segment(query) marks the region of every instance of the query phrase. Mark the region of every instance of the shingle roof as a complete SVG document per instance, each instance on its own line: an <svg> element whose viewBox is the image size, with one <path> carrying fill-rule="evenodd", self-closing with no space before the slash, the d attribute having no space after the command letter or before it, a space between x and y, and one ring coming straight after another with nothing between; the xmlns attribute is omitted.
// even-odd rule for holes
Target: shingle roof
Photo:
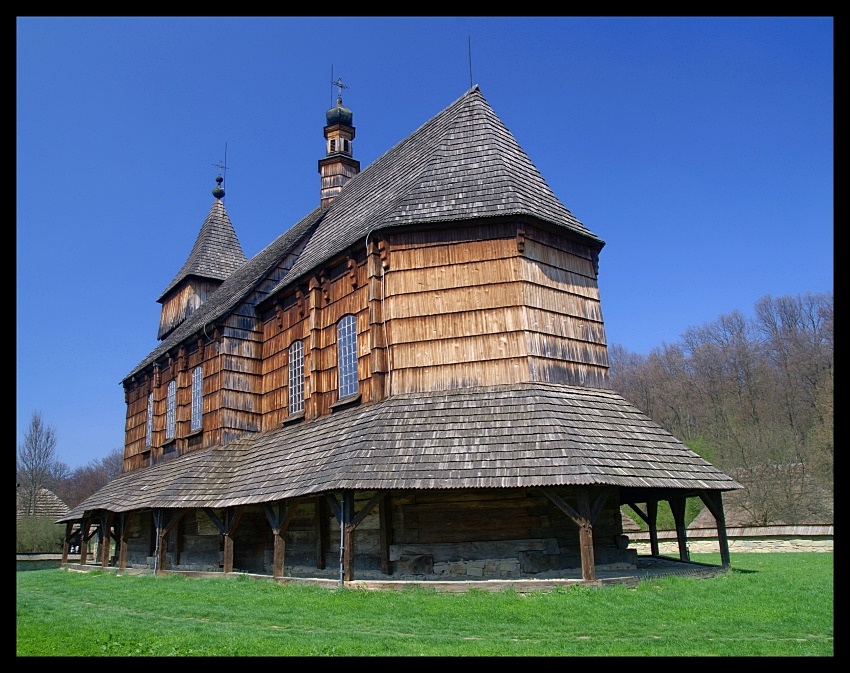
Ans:
<svg viewBox="0 0 850 673"><path fill-rule="evenodd" d="M65 514L69 511L69 507L54 493L48 489L44 488L40 488L36 496L34 506L34 510L31 515L36 517L51 518L55 518ZM16 493L16 521L20 522L21 518L26 515L29 509L29 504L25 493L18 489Z"/></svg>
<svg viewBox="0 0 850 673"><path fill-rule="evenodd" d="M474 87L350 180L335 199L301 256L280 284L285 285L378 228L411 224L446 222L511 215L528 215L567 229L602 245L602 241L592 233L559 201L529 158L483 97L478 86Z"/></svg>
<svg viewBox="0 0 850 673"><path fill-rule="evenodd" d="M553 384L532 383L393 396L380 403L345 410L304 423L238 439L224 447L215 447L118 477L66 515L63 520L77 520L86 510L105 509L117 512L140 508L219 507L259 503L337 490L493 488L587 485L723 490L740 489L740 485L693 452L613 391Z"/></svg>
<svg viewBox="0 0 850 673"><path fill-rule="evenodd" d="M216 199L203 224L188 258L182 268L162 293L158 301L162 300L180 281L189 276L218 280L224 280L235 270L247 261L221 199Z"/></svg>

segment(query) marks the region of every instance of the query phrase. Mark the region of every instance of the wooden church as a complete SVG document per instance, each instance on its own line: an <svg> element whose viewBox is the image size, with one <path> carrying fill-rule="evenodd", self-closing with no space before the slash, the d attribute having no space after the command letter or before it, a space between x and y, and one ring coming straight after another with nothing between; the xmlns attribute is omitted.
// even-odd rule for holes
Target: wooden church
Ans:
<svg viewBox="0 0 850 673"><path fill-rule="evenodd" d="M655 525L658 502L668 500L677 523L682 562L686 562L685 498L700 497L716 519L723 567L729 564L721 493L740 487L609 388L606 339L597 281L599 253L605 244L561 203L476 85L363 170L354 157L354 115L341 102L326 112L317 206L251 259L246 259L224 205L220 175L209 212L186 262L162 293L157 345L123 380L127 408L123 474L58 520L87 544L100 535L99 565L164 571L248 572L283 578L306 566L317 578L338 572L341 584L363 576L461 579L553 576L580 568L583 581L595 582L597 566L635 567L636 555L623 534L621 505L630 505L647 523L658 555Z"/></svg>

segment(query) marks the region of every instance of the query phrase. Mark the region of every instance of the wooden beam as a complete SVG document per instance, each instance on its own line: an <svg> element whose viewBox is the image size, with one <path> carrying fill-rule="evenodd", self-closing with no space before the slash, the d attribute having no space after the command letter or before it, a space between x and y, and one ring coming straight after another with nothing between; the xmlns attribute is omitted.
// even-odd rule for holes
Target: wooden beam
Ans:
<svg viewBox="0 0 850 673"><path fill-rule="evenodd" d="M639 507L637 503L633 503L629 502L630 503L626 503L644 522L648 524L648 515L642 511Z"/></svg>
<svg viewBox="0 0 850 673"><path fill-rule="evenodd" d="M387 493L387 491L378 491L362 509L362 510L353 517L352 521L352 525L356 528L371 511L377 505L383 500Z"/></svg>
<svg viewBox="0 0 850 673"><path fill-rule="evenodd" d="M589 581L596 581L592 529L592 510L589 500L588 487L577 487L578 511L574 509L552 490L548 488L541 488L541 491L579 527L579 538L582 568L582 579ZM593 510L598 506L601 512L601 504L607 496L604 492L597 499Z"/></svg>
<svg viewBox="0 0 850 673"><path fill-rule="evenodd" d="M567 503L556 493L552 490L544 487L539 490L575 523L579 528L582 524L582 518L580 514Z"/></svg>

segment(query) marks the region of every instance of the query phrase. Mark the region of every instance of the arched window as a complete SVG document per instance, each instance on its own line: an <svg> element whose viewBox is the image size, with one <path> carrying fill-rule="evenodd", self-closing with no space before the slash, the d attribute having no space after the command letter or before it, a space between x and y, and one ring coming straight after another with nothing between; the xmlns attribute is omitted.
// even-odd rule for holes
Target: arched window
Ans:
<svg viewBox="0 0 850 673"><path fill-rule="evenodd" d="M145 447L150 447L152 443L153 414L153 406L154 402L153 397L153 392L150 392L148 396L147 409L146 434L145 443Z"/></svg>
<svg viewBox="0 0 850 673"><path fill-rule="evenodd" d="M176 422L176 418L175 414L176 410L176 381L173 380L168 383L167 390L166 430L166 440L172 440L175 436Z"/></svg>
<svg viewBox="0 0 850 673"><path fill-rule="evenodd" d="M202 402L203 398L202 391L203 375L202 366L198 366L193 370L192 377L192 394L191 417L191 431L196 431L202 429Z"/></svg>
<svg viewBox="0 0 850 673"><path fill-rule="evenodd" d="M303 345L302 341L296 341L291 344L289 351L289 414L294 414L303 411L304 407L304 362Z"/></svg>
<svg viewBox="0 0 850 673"><path fill-rule="evenodd" d="M354 395L358 392L356 335L356 323L354 315L345 315L337 325L338 370L339 376L339 399Z"/></svg>

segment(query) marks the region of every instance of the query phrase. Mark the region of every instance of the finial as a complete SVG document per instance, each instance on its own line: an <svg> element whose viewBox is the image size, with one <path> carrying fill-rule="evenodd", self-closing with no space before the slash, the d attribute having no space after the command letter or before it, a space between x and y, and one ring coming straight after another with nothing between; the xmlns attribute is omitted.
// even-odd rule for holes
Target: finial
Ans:
<svg viewBox="0 0 850 673"><path fill-rule="evenodd" d="M224 163L220 161L218 164L213 164L213 166L217 166L219 169L219 173L216 177L215 180L217 184L212 191L213 196L217 199L222 199L225 195L225 191L222 186L224 179L222 172L226 167Z"/></svg>

